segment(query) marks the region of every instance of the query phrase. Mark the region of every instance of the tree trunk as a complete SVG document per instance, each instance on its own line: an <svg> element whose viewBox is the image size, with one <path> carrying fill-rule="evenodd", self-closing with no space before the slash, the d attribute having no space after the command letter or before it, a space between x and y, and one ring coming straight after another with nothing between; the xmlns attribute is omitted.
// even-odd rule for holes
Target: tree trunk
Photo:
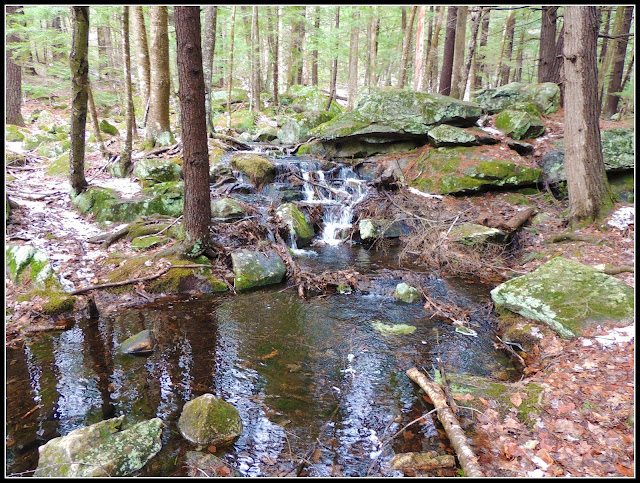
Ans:
<svg viewBox="0 0 640 483"><path fill-rule="evenodd" d="M602 114L605 119L607 119L614 115L617 111L620 96L615 94L621 91L622 79L624 71L624 63L626 55L628 40L627 34L629 33L633 14L633 6L628 6L624 7L618 7L616 14L616 19L614 31L614 36L622 36L614 39L611 49L613 53L612 65Z"/></svg>
<svg viewBox="0 0 640 483"><path fill-rule="evenodd" d="M569 220L574 227L581 220L593 221L604 218L613 205L612 193L607 180L602 154L600 132L598 120L600 108L597 92L598 83L596 54L598 29L596 7L592 6L566 6L564 11L565 27L564 53L565 95L565 165L569 198Z"/></svg>
<svg viewBox="0 0 640 483"><path fill-rule="evenodd" d="M98 64L99 78L111 79L112 75L110 71L109 58L109 50L111 46L110 30L110 26L97 26L98 54Z"/></svg>
<svg viewBox="0 0 640 483"><path fill-rule="evenodd" d="M349 74L347 100L347 110L351 110L354 106L358 88L358 52L359 30L358 24L359 14L359 10L352 6L352 25L350 39L350 50L348 70Z"/></svg>
<svg viewBox="0 0 640 483"><path fill-rule="evenodd" d="M340 13L340 5L336 6L335 25L336 38L335 39L336 44L335 49L336 53L333 62L331 70L331 75L330 92L326 110L329 110L336 96L337 69L338 58L337 57L337 49L339 25Z"/></svg>
<svg viewBox="0 0 640 483"><path fill-rule="evenodd" d="M409 18L405 26L404 30L402 52L401 59L400 72L398 78L398 88L404 88L406 81L408 67L409 55L413 37L413 26L417 10L417 6L412 6L410 12Z"/></svg>
<svg viewBox="0 0 640 483"><path fill-rule="evenodd" d="M464 99L469 76L476 51L477 37L483 10L483 7L475 7L471 15L471 37L469 41L469 46L466 59L464 63L463 69L459 84L460 94L460 99ZM470 89L472 89L475 82L473 79L470 85Z"/></svg>
<svg viewBox="0 0 640 483"><path fill-rule="evenodd" d="M170 127L169 109L170 89L168 18L167 6L150 6L150 96L148 117L145 136L147 145L153 146L161 144L172 144L174 140Z"/></svg>
<svg viewBox="0 0 640 483"><path fill-rule="evenodd" d="M124 143L119 163L115 169L112 169L112 174L118 177L126 177L132 172L133 168L131 157L133 132L134 111L132 90L129 27L130 6L122 6L122 32L123 52L124 74L126 112L126 131Z"/></svg>
<svg viewBox="0 0 640 483"><path fill-rule="evenodd" d="M447 18L445 40L443 55L442 68L440 74L439 89L439 93L445 95L450 95L451 91L451 86L454 54L456 30L457 10L458 7L453 6L449 6Z"/></svg>
<svg viewBox="0 0 640 483"><path fill-rule="evenodd" d="M312 62L311 71L311 84L318 87L318 57L319 53L318 49L317 44L314 44L314 49L311 53ZM314 36L318 37L320 30L320 7L316 5L314 13Z"/></svg>
<svg viewBox="0 0 640 483"><path fill-rule="evenodd" d="M272 24L272 15L269 15L268 19L270 46L272 51L272 55L273 63L272 61L273 83L273 103L276 107L280 104L278 98L279 92L279 25L280 19L279 10L279 6L274 7L269 7L269 9L274 9L275 13L275 19L273 27Z"/></svg>
<svg viewBox="0 0 640 483"><path fill-rule="evenodd" d="M475 79L474 89L478 89L482 88L483 84L487 82L488 78L487 67L485 61L486 56L485 51L488 41L488 36L490 20L490 15L491 7L483 7L483 17L481 30L480 41L476 58L477 67Z"/></svg>
<svg viewBox="0 0 640 483"><path fill-rule="evenodd" d="M541 23L539 49L538 83L550 82L553 76L552 69L554 62L554 58L556 54L556 40L557 16L558 6L543 6L541 14Z"/></svg>
<svg viewBox="0 0 640 483"><path fill-rule="evenodd" d="M210 98L212 85L213 63L215 53L216 39L218 6L206 5L205 10L203 52L203 69L205 88L205 104L207 131L211 133L215 132L213 124L213 118L211 110L211 102Z"/></svg>
<svg viewBox="0 0 640 483"><path fill-rule="evenodd" d="M496 86L505 85L509 83L510 65L513 48L513 42L515 22L515 11L511 10L506 20L500 49L498 66L496 70Z"/></svg>
<svg viewBox="0 0 640 483"><path fill-rule="evenodd" d="M419 9L418 17L418 21L416 33L416 44L414 62L414 81L413 88L416 92L422 90L421 82L423 78L423 69L424 33L426 6L422 5Z"/></svg>
<svg viewBox="0 0 640 483"><path fill-rule="evenodd" d="M91 83L89 80L87 86L88 101L89 111L91 116L94 134L96 140L99 144L100 150L104 159L108 159L110 156L106 148L100 132L98 115L94 100L92 90Z"/></svg>
<svg viewBox="0 0 640 483"><path fill-rule="evenodd" d="M261 89L260 60L260 46L258 30L258 6L254 5L252 11L251 36L251 87L250 91L251 97L251 110L261 111L260 93Z"/></svg>
<svg viewBox="0 0 640 483"><path fill-rule="evenodd" d="M21 126L25 125L21 112L22 100L22 92L21 88L22 82L22 70L21 66L14 62L14 56L16 49L8 44L20 42L20 38L17 34L13 33L6 36L6 65L6 85L5 89L6 99L6 123ZM6 5L6 15L12 15L23 14L22 6L14 6ZM18 22L13 18L7 18L7 25L10 26Z"/></svg>
<svg viewBox="0 0 640 483"><path fill-rule="evenodd" d="M185 6L174 6L177 52L177 58L179 89L178 93L181 106L181 127L183 147L184 205L184 224L189 255L199 254L210 245L209 227L211 217L209 183L209 168L205 104L205 94L201 44L201 28L199 7Z"/></svg>
<svg viewBox="0 0 640 483"><path fill-rule="evenodd" d="M626 72L623 79L620 90L624 91L626 85L630 78L631 72L633 71L634 61L634 47L632 43L632 47L630 56L630 60L627 67Z"/></svg>
<svg viewBox="0 0 640 483"><path fill-rule="evenodd" d="M233 80L234 47L235 27L236 7L235 4L232 8L231 23L230 27L229 52L228 74L227 87L227 131L229 131L231 127L231 95Z"/></svg>
<svg viewBox="0 0 640 483"><path fill-rule="evenodd" d="M522 28L520 34L516 51L516 61L514 71L513 82L521 82L522 78L523 60L523 55L525 40L526 28ZM524 16L523 21L525 25L528 24L529 18L530 10L527 10Z"/></svg>
<svg viewBox="0 0 640 483"><path fill-rule="evenodd" d="M602 67L602 63L606 55L607 50L608 46L608 40L607 36L609 35L610 24L613 8L614 7L602 7L598 9L601 17L604 9L606 17L606 19L603 23L601 20L601 35L603 35L601 42L600 53L598 57L598 68L601 69Z"/></svg>
<svg viewBox="0 0 640 483"><path fill-rule="evenodd" d="M89 18L89 6L74 6L69 8L73 26L72 46L70 56L70 64L72 79L72 109L70 133L71 144L70 151L70 183L73 191L76 195L85 191L88 186L84 172L85 136L88 96L87 90L88 86L88 73L89 69L88 58Z"/></svg>
<svg viewBox="0 0 640 483"><path fill-rule="evenodd" d="M133 9L131 17L132 23L136 56L136 60L138 76L138 82L143 112L147 112L150 88L150 69L149 52L146 27L144 21L144 14L142 6L132 6Z"/></svg>
<svg viewBox="0 0 640 483"><path fill-rule="evenodd" d="M302 46L304 35L304 11L305 7L296 6L291 8L295 9L291 24L291 35L290 64L288 74L288 86L302 83L303 62L302 57Z"/></svg>
<svg viewBox="0 0 640 483"><path fill-rule="evenodd" d="M437 89L437 66L438 62L437 58L437 54L439 43L439 38L445 11L445 6L438 6L438 13L433 32L431 44L428 50L425 72L426 79L425 86L428 92L435 92Z"/></svg>
<svg viewBox="0 0 640 483"><path fill-rule="evenodd" d="M454 49L454 56L452 73L451 90L450 96L461 100L464 92L464 86L461 85L462 81L463 73L465 62L465 58L464 54L466 45L466 28L468 13L468 6L459 6L457 11L456 26L456 33Z"/></svg>

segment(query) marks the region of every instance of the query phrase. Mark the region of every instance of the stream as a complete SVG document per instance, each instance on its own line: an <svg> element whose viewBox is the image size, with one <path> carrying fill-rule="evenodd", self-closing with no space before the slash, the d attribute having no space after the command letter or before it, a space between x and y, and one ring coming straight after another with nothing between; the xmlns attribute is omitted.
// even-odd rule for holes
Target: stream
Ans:
<svg viewBox="0 0 640 483"><path fill-rule="evenodd" d="M276 161L293 169L306 181L300 188L300 202L324 206L324 227L309 247L292 247L301 265L315 272L352 268L372 278L369 290L304 299L285 283L237 295L171 296L95 319L78 320L72 328L29 337L22 348L6 348L6 459L8 475L27 472L36 468L39 445L81 427L124 414L128 423L159 417L167 423L161 452L147 464L138 476L185 476L184 454L197 448L180 436L176 423L185 402L209 392L232 403L240 413L244 428L240 439L231 447L215 452L244 476L295 476L303 457L306 476L402 476L402 472L390 468L389 462L395 453L410 451L443 451L436 415L412 426L412 439L392 438L401 428L430 409L404 371L413 366L430 373L440 360L448 371L513 380L519 376L504 354L494 348L494 322L488 308L488 287L467 280L441 279L409 263L398 266L397 247L382 251L342 241L339 233L350 226L354 208L367 194L367 185L348 167L323 171L317 161L284 156ZM478 337L457 333L454 326L421 305L394 301L393 293L400 270L411 270L432 299L462 306L471 314L470 323ZM156 340L155 352L147 356L125 356L117 351L120 342L144 329L153 329ZM415 332L404 335L382 335L372 323L414 325ZM242 195L259 201L265 194Z"/></svg>

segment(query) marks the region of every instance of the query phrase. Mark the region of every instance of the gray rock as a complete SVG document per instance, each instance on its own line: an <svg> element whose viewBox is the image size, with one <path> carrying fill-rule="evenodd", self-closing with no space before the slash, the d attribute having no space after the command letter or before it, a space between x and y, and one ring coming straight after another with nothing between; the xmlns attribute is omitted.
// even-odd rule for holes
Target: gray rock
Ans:
<svg viewBox="0 0 640 483"><path fill-rule="evenodd" d="M552 83L532 84L527 84L515 82L500 87L489 89L484 89L473 93L473 100L490 113L496 113L509 108L529 104L533 105L538 112L542 114L548 114L557 111L559 107L560 97L560 90L557 84Z"/></svg>
<svg viewBox="0 0 640 483"><path fill-rule="evenodd" d="M182 173L182 167L176 163L172 161L160 158L139 159L135 164L133 172L134 176L139 178L143 186L147 186L162 182L177 181L180 177Z"/></svg>
<svg viewBox="0 0 640 483"><path fill-rule="evenodd" d="M302 213L294 203L284 203L277 208L276 212L285 223L289 226L290 234L295 238L296 244L300 247L309 243L315 234L313 228L310 227L306 220L304 213Z"/></svg>
<svg viewBox="0 0 640 483"><path fill-rule="evenodd" d="M416 288L409 285L403 282L397 285L394 294L394 298L403 302L409 303L413 303L418 302L422 300L422 295Z"/></svg>
<svg viewBox="0 0 640 483"><path fill-rule="evenodd" d="M240 203L232 198L222 198L211 201L211 216L216 219L223 221L232 220L244 217L245 216L245 212Z"/></svg>
<svg viewBox="0 0 640 483"><path fill-rule="evenodd" d="M121 343L119 350L122 353L133 355L146 355L152 353L155 345L155 340L151 330L144 330L130 337Z"/></svg>
<svg viewBox="0 0 640 483"><path fill-rule="evenodd" d="M232 265L235 278L234 283L236 290L246 290L256 287L279 283L282 281L286 273L286 268L281 258L274 252L263 253L258 251L243 249L232 253Z"/></svg>
<svg viewBox="0 0 640 483"><path fill-rule="evenodd" d="M185 404L178 422L178 427L183 437L193 443L211 445L218 447L224 447L232 444L238 439L242 432L242 422L236 408L227 402L210 394L205 394L190 401Z"/></svg>

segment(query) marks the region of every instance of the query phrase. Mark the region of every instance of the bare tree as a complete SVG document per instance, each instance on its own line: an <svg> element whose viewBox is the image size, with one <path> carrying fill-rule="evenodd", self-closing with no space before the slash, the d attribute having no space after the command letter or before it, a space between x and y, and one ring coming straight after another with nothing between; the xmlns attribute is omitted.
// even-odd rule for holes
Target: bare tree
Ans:
<svg viewBox="0 0 640 483"><path fill-rule="evenodd" d="M22 67L14 61L14 57L16 49L9 44L20 41L18 34L13 33L6 36L6 84L5 95L6 93L6 123L21 126L25 125L21 112L22 100ZM21 6L12 6L8 5L5 12L9 16L7 22L9 26L15 25L16 20L12 17L17 14L23 13Z"/></svg>
<svg viewBox="0 0 640 483"><path fill-rule="evenodd" d="M612 48L613 54L612 65L607 90L607 94L604 100L602 113L603 117L608 118L612 116L616 113L620 97L618 94L621 90L628 39L633 13L633 6L617 7L613 44Z"/></svg>
<svg viewBox="0 0 640 483"><path fill-rule="evenodd" d="M603 218L613 206L613 198L606 175L601 146L599 123L600 106L597 90L598 86L596 53L598 28L596 6L566 6L564 11L565 23L564 57L565 93L564 117L565 127L565 165L569 198L569 218L572 226L582 221L593 221Z"/></svg>
<svg viewBox="0 0 640 483"><path fill-rule="evenodd" d="M455 43L456 30L457 10L458 7L453 6L449 6L446 25L445 41L443 55L442 68L440 74L439 89L439 93L445 95L449 95L451 91L451 86L453 66Z"/></svg>
<svg viewBox="0 0 640 483"><path fill-rule="evenodd" d="M148 111L148 107L150 87L150 65L146 26L145 25L143 7L139 5L132 7L131 17L133 32L136 55L136 61L138 82L141 100L144 111L143 120L143 127L146 122L146 114Z"/></svg>

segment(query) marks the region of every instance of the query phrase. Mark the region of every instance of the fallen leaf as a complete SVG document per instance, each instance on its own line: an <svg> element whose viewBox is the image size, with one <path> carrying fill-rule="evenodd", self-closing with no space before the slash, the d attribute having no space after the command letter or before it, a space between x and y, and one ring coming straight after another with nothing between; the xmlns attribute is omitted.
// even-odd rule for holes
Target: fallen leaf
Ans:
<svg viewBox="0 0 640 483"><path fill-rule="evenodd" d="M522 401L521 394L518 392L511 396L510 400L514 406L519 407L522 403Z"/></svg>
<svg viewBox="0 0 640 483"><path fill-rule="evenodd" d="M621 473L625 476L630 477L634 477L634 471L632 468L628 468L620 463L621 462L616 462L616 467L620 473Z"/></svg>

